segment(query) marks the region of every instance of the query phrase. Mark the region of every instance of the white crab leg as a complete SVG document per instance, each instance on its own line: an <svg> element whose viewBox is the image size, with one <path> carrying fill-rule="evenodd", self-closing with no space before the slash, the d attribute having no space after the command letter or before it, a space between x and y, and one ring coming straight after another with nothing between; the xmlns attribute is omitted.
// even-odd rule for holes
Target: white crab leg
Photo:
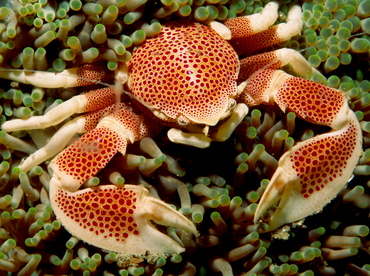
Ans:
<svg viewBox="0 0 370 276"><path fill-rule="evenodd" d="M114 89L111 87L91 91L85 94L76 96L62 103L42 116L35 116L24 119L16 119L5 122L1 125L2 130L8 132L20 130L39 129L59 124L72 115L76 113L81 113L99 110L116 103L116 97Z"/></svg>
<svg viewBox="0 0 370 276"><path fill-rule="evenodd" d="M237 105L234 110L232 110L230 117L226 119L223 123L218 126L217 127L217 132L212 136L212 140L217 141L225 141L229 138L236 128L244 118L247 114L249 110L247 106L244 104L237 104Z"/></svg>
<svg viewBox="0 0 370 276"><path fill-rule="evenodd" d="M226 21L225 25L231 30L232 36L230 43L239 55L249 54L256 51L281 42L289 40L292 37L296 35L301 31L303 24L301 17L301 9L298 5L291 7L288 13L286 23L282 23L272 26L278 17L277 6L276 2L270 2L260 14L234 18Z"/></svg>
<svg viewBox="0 0 370 276"><path fill-rule="evenodd" d="M46 72L30 70L0 68L0 78L7 79L44 88L60 88L75 87L89 85L100 82L106 82L112 80L117 77L124 82L127 80L127 71L124 65L120 64L115 72L108 70L106 65L102 62L93 63L84 65L74 68L67 69L60 72Z"/></svg>
<svg viewBox="0 0 370 276"><path fill-rule="evenodd" d="M267 4L261 12L243 17L234 18L226 21L226 26L220 22L214 21L209 22L208 25L218 33L222 37L227 40L231 39L232 37L236 38L240 33L238 27L242 26L244 31L247 29L247 32L242 32L241 36L252 35L264 31L274 24L278 17L278 11L279 3L272 1ZM248 25L248 28L244 27Z"/></svg>
<svg viewBox="0 0 370 276"><path fill-rule="evenodd" d="M35 86L48 88L71 87L76 87L78 83L78 68L73 68L64 70L60 73L49 72L37 71L28 71L20 69L16 69L0 68L0 78L7 79L18 82L26 84L30 84Z"/></svg>
<svg viewBox="0 0 370 276"><path fill-rule="evenodd" d="M103 185L74 192L65 191L54 178L50 184L50 194L53 210L65 228L78 238L82 239L88 243L109 251L124 253L128 256L137 255L145 256L149 255L181 253L185 250L176 242L156 229L150 221L154 219L156 223L180 228L197 235L197 231L193 223L170 206L159 200L148 195L148 190L140 185Z"/></svg>
<svg viewBox="0 0 370 276"><path fill-rule="evenodd" d="M260 13L255 14L242 17L237 17L226 21L225 24L231 31L232 35L232 39L243 38L262 32L266 30L275 23L278 17L278 9L279 5L277 2L271 1L264 8Z"/></svg>
<svg viewBox="0 0 370 276"><path fill-rule="evenodd" d="M296 75L301 77L310 78L314 73L322 75L321 73L311 66L309 62L298 52L292 49L287 48L283 48L275 51L268 52L259 54L244 58L240 62L240 72L238 78L238 83L243 82L252 76L259 74L262 70L271 69L277 69L289 64L292 68Z"/></svg>
<svg viewBox="0 0 370 276"><path fill-rule="evenodd" d="M183 144L190 146L193 146L199 148L205 148L209 147L212 140L211 138L202 133L187 133L180 130L179 129L171 128L167 133L167 135L170 141L174 143Z"/></svg>
<svg viewBox="0 0 370 276"><path fill-rule="evenodd" d="M85 133L95 128L101 118L115 111L118 105L111 105L106 108L80 116L68 122L61 127L49 140L47 144L32 154L22 161L19 167L22 172L27 172L35 166L56 155L64 149L73 137L74 135L79 134ZM124 104L120 104L119 107L124 108Z"/></svg>

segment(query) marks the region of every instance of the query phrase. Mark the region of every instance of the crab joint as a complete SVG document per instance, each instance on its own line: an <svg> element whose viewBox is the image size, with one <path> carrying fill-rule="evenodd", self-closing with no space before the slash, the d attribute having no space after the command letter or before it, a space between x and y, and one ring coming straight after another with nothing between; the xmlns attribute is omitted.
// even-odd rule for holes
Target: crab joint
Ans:
<svg viewBox="0 0 370 276"><path fill-rule="evenodd" d="M200 148L205 148L209 147L212 140L212 139L200 133L185 133L180 130L173 128L169 130L167 134L169 139L173 142L175 143L184 144Z"/></svg>

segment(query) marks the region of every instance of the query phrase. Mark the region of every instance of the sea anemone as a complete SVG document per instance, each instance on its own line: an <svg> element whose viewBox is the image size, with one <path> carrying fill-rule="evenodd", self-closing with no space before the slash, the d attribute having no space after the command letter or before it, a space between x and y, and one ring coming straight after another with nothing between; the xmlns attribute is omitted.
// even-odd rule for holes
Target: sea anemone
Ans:
<svg viewBox="0 0 370 276"><path fill-rule="evenodd" d="M341 273L349 275L368 275L370 271L369 253L370 167L370 81L368 70L369 62L370 0L293 1L282 0L279 20L283 22L290 3L300 3L303 9L304 28L302 34L273 48L288 47L301 51L310 64L326 75L314 74L311 79L345 92L362 128L364 141L364 151L347 187L319 213L304 220L286 226L273 233L265 233L268 224L254 225L253 218L259 200L277 166L279 157L297 142L326 131L325 127L310 124L296 118L294 113L283 114L275 107L258 106L252 109L227 142L214 142L207 150L169 143L165 131L156 137L144 139L131 146L125 156L118 155L95 177L86 182L84 186L94 186L103 183L123 184L128 183L144 185L152 195L164 200L196 223L200 235L197 239L173 228L157 227L186 248L184 254L154 260L126 259L113 252L106 252L85 243L70 235L55 217L48 196L49 175L46 161L25 174L17 167L22 159L46 144L60 126L31 131L18 131L8 134L0 130L0 275L225 275L337 275ZM130 59L132 50L146 39L159 33L162 23L170 20L219 21L238 16L260 12L267 1L231 0L120 0L94 1L0 0L0 65L4 68L59 72L65 69L96 61L106 62L108 70L115 70L119 63ZM44 114L57 105L79 93L101 84L79 89L46 89L0 79L1 87L0 122ZM268 221L270 214L266 213L262 220Z"/></svg>

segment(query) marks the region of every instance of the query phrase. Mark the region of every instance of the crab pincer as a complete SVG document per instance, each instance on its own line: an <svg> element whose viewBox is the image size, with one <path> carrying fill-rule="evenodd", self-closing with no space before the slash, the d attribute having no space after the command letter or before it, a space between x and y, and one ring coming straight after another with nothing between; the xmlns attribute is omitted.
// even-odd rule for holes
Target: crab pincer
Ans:
<svg viewBox="0 0 370 276"><path fill-rule="evenodd" d="M351 176L362 150L361 128L355 115L348 105L348 100L343 92L314 82L303 78L292 76L278 69L289 63L296 75L307 78L311 77L313 73L319 73L299 53L291 49L281 49L256 55L250 54L274 44L287 40L299 33L302 28L301 9L297 6L292 6L287 15L287 22L271 26L265 29L260 29L263 21L271 25L277 18L277 3L271 1L261 13L247 17L239 17L228 20L224 23L232 33L230 43L238 54L247 56L240 61L240 72L238 78L238 89L243 90L237 97L238 102L243 102L249 106L277 104L283 112L292 111L300 118L311 123L329 126L333 129L329 132L298 143L283 155L279 161L279 165L261 199L255 214L254 222L257 223L261 217L269 224L268 231L272 231L285 224L296 221L321 210L344 187ZM278 206L270 216L263 216L268 209L280 201Z"/></svg>
<svg viewBox="0 0 370 276"><path fill-rule="evenodd" d="M257 222L262 215L272 206L280 200L279 204L269 221L269 232L287 223L299 220L320 210L334 197L340 192L350 178L362 151L362 139L360 125L355 115L348 106L347 99L343 92L302 78L294 77L278 70L265 70L261 73L249 79L246 88L250 102L255 101L254 104L268 104L275 103L284 111L288 110L296 113L298 117L312 123L329 126L333 129L327 133L322 134L298 143L283 155L279 161L279 166L262 197L256 212L254 221ZM267 79L270 85L257 87L254 83L258 77L260 83Z"/></svg>
<svg viewBox="0 0 370 276"><path fill-rule="evenodd" d="M61 221L65 228L77 237L92 245L111 251L136 256L152 256L163 254L181 253L185 250L180 244L156 229L151 220L158 224L176 227L197 235L197 231L193 223L170 206L158 199L148 195L148 190L140 185L103 185L74 192L70 192L59 187L57 182L54 178L50 184L50 197L55 214Z"/></svg>
<svg viewBox="0 0 370 276"><path fill-rule="evenodd" d="M197 230L191 221L175 210L160 200L148 195L148 190L141 186L133 185L101 185L97 187L79 190L80 185L93 176L108 163L111 158L118 152L125 154L128 142L133 142L153 133L153 125L150 119L137 115L125 108L104 117L95 128L81 137L58 155L49 165L52 176L49 187L52 206L55 213L67 230L77 237L82 239L86 242L107 250L135 255L144 255L149 251L150 255L179 253L184 251L183 247L154 227L150 220L163 225L178 227L197 235Z"/></svg>

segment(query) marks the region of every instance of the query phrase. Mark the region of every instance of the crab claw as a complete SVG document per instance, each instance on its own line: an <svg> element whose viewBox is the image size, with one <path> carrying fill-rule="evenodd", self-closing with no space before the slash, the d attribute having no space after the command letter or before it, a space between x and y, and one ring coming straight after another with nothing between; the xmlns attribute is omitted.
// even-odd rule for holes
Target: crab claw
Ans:
<svg viewBox="0 0 370 276"><path fill-rule="evenodd" d="M261 199L255 214L254 223L267 211L267 209L280 200L278 207L269 222L269 232L285 224L296 221L321 210L343 188L351 177L362 151L362 139L361 128L354 112L349 108L346 95L340 91L306 79L294 77L278 70L262 70L257 74L250 77L246 83L246 90L245 101L251 104L269 104L276 103L284 112L288 110L296 113L297 117L312 123L328 126L332 128L330 132L313 137L297 144L288 151L280 158L278 167Z"/></svg>
<svg viewBox="0 0 370 276"><path fill-rule="evenodd" d="M143 137L155 135L161 128L153 119L139 115L128 109L123 108L115 112L111 113L102 119L96 127L79 138L55 157L49 164L48 169L58 185L69 191L77 191L82 184L90 178L96 175L111 159L115 154L119 152L124 155L126 152L127 145L143 138Z"/></svg>
<svg viewBox="0 0 370 276"><path fill-rule="evenodd" d="M70 233L88 243L100 248L129 255L149 255L181 253L185 249L172 239L156 229L150 220L154 221L158 224L177 227L197 235L197 231L193 223L180 213L160 200L148 195L148 190L140 185L101 185L97 187L71 192L64 190L54 178L50 184L50 197L55 214Z"/></svg>
<svg viewBox="0 0 370 276"><path fill-rule="evenodd" d="M292 148L282 156L279 162L279 166L263 195L256 211L254 220L255 224L259 219L267 210L279 200L281 200L276 210L273 214L269 222L269 232L287 223L293 222L319 211L336 196L339 192L346 184L351 177L355 166L362 152L361 129L353 111L349 111L347 115L349 116L349 122L346 127L323 134L304 141L298 144Z"/></svg>

